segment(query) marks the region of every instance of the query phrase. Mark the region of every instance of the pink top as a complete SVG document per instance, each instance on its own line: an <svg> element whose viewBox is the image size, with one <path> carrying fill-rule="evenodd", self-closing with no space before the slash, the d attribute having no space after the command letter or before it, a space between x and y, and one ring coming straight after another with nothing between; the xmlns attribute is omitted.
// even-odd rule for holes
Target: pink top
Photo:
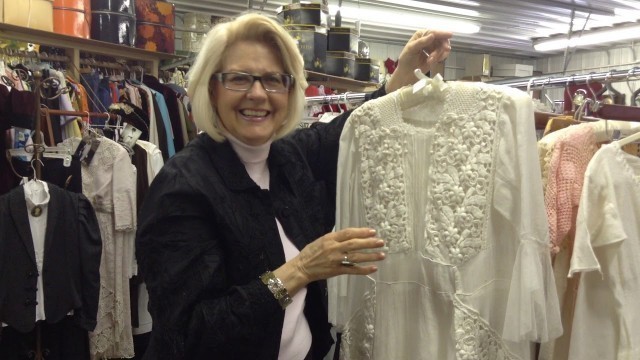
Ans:
<svg viewBox="0 0 640 360"><path fill-rule="evenodd" d="M570 233L571 229L575 229L577 211L583 184L584 177L588 163L598 149L594 130L590 124L583 124L570 127L566 133L556 142L552 153L545 192L545 205L549 224L551 247L552 254L557 254L560 250L564 240Z"/></svg>

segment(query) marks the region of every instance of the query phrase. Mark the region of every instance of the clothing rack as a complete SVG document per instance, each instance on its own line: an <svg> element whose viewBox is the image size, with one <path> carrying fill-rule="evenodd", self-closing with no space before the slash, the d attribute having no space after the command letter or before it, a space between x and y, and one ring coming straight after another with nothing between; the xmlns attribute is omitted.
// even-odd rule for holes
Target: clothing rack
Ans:
<svg viewBox="0 0 640 360"><path fill-rule="evenodd" d="M0 49L0 55L11 57L15 57L32 59L36 59L47 62L70 62L70 58L66 56L56 55L50 55L44 52L27 51L23 50L7 49Z"/></svg>
<svg viewBox="0 0 640 360"><path fill-rule="evenodd" d="M632 77L636 76L640 76L640 68L636 67L628 70L611 70L607 72L574 75L559 77L547 77L543 76L539 77L533 77L526 79L519 78L515 79L500 80L487 82L490 84L504 85L517 88L540 89L552 87L564 87L568 84L585 83L599 81L618 81L627 80Z"/></svg>
<svg viewBox="0 0 640 360"><path fill-rule="evenodd" d="M333 95L315 96L305 98L307 105L322 104L328 104L332 103L334 104L342 102L347 104L354 103L361 103L365 101L366 93L357 93L345 92L347 93L337 95Z"/></svg>
<svg viewBox="0 0 640 360"><path fill-rule="evenodd" d="M126 63L103 61L97 60L93 58L84 58L80 60L80 64L89 67L112 69L124 71L137 71L141 72L145 69L139 65L127 65Z"/></svg>

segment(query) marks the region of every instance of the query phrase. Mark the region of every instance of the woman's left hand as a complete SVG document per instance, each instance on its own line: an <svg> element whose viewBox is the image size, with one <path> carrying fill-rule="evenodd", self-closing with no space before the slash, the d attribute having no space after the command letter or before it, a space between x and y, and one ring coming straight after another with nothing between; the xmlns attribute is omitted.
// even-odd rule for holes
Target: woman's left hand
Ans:
<svg viewBox="0 0 640 360"><path fill-rule="evenodd" d="M414 74L414 70L419 68L423 73L427 73L435 63L444 61L448 56L451 50L450 40L452 36L452 32L433 30L417 30L404 47L398 59L398 64L396 69L386 84L386 88L387 94L404 86L412 84L418 80Z"/></svg>

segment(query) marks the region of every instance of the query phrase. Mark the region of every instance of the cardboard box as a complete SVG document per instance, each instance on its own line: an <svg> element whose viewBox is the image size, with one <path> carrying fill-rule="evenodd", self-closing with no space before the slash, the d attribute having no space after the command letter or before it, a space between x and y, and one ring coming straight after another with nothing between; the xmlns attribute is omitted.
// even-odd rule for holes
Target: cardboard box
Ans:
<svg viewBox="0 0 640 360"><path fill-rule="evenodd" d="M325 73L331 75L353 79L355 75L355 55L349 52L335 51L327 51L326 65L326 69Z"/></svg>
<svg viewBox="0 0 640 360"><path fill-rule="evenodd" d="M325 71L327 48L327 37L326 28L320 26L310 25L285 25L284 27L294 39L296 41L299 50L303 57L305 70L307 70L324 73Z"/></svg>
<svg viewBox="0 0 640 360"><path fill-rule="evenodd" d="M467 55L465 59L465 76L491 76L491 56L488 54L474 54L472 55Z"/></svg>
<svg viewBox="0 0 640 360"><path fill-rule="evenodd" d="M2 22L13 25L53 32L53 0L3 0L0 4L3 8L3 15Z"/></svg>
<svg viewBox="0 0 640 360"><path fill-rule="evenodd" d="M491 76L498 77L531 77L533 74L533 65L517 64L503 64L501 65L496 65L493 70L493 75Z"/></svg>

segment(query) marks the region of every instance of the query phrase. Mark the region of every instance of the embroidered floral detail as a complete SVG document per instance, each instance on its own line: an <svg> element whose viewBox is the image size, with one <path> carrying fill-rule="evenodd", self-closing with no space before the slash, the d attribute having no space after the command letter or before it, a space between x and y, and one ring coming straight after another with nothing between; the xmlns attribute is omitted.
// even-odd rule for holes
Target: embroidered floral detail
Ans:
<svg viewBox="0 0 640 360"><path fill-rule="evenodd" d="M429 174L431 181L430 195L432 200L427 206L425 235L426 239L425 251L441 261L457 265L464 263L486 247L485 230L488 219L489 197L492 191L493 157L498 143L496 135L497 112L503 96L491 87L484 87L475 93L475 112L471 114L446 113L436 126L434 140L431 151L433 164Z"/></svg>
<svg viewBox="0 0 640 360"><path fill-rule="evenodd" d="M340 359L374 359L373 353L375 329L375 311L376 305L375 286L365 292L363 296L362 306L349 321L346 325L341 337Z"/></svg>
<svg viewBox="0 0 640 360"><path fill-rule="evenodd" d="M411 249L413 245L409 231L405 191L406 187L403 168L408 149L406 131L397 126L383 126L380 122L381 117L376 107L365 107L358 117L353 117L355 131L356 145L360 153L360 160L361 183L363 194L366 223L376 228L380 237L385 240L390 252L397 252Z"/></svg>
<svg viewBox="0 0 640 360"><path fill-rule="evenodd" d="M466 307L458 300L454 298L454 321L455 327L456 359L463 360L496 360L519 359L515 354L511 353L500 337L477 313Z"/></svg>

